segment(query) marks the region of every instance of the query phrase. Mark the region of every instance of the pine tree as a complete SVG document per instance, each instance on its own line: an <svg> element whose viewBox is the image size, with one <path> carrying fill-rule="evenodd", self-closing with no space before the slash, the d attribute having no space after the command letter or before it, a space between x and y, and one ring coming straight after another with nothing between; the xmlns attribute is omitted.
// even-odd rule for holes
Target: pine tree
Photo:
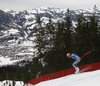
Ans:
<svg viewBox="0 0 100 86"><path fill-rule="evenodd" d="M81 55L82 51L82 47L85 45L82 46L82 44L85 44L81 42L83 42L83 38L85 37L83 37L85 33L82 31L84 31L85 19L83 18L83 14L80 14L77 19L77 24L75 29L74 30L75 32L73 34L73 39L74 47L73 45L74 49L73 47L75 53L77 53L80 57Z"/></svg>
<svg viewBox="0 0 100 86"><path fill-rule="evenodd" d="M73 29L71 20L70 19L70 10L68 8L66 15L65 22L65 26L64 33L63 33L65 38L64 39L65 44L65 48L64 48L66 52L71 52L71 48L72 36L72 29Z"/></svg>
<svg viewBox="0 0 100 86"><path fill-rule="evenodd" d="M49 18L49 21L46 28L46 32L48 39L47 37L48 41L48 43L47 41L48 45L49 45L48 50L54 50L55 45L54 42L55 44L54 40L55 42L55 37L56 29L51 18Z"/></svg>
<svg viewBox="0 0 100 86"><path fill-rule="evenodd" d="M32 79L41 75L41 64L38 58L33 58L33 60L31 66L31 73L30 71L31 75L31 77L30 75L31 79Z"/></svg>
<svg viewBox="0 0 100 86"><path fill-rule="evenodd" d="M58 22L58 24L56 28L55 38L54 45L55 43L54 47L54 51L55 49L54 54L56 54L52 56L54 56L54 61L56 64L57 65L53 64L55 65L55 71L58 71L63 69L64 65L62 67L62 63L63 53L64 55L63 50L64 46L63 43L64 38L63 40L63 34L64 28L62 28L62 24L63 25L65 24ZM63 63L64 63L64 62L63 61ZM60 63L60 64L59 65L59 63Z"/></svg>
<svg viewBox="0 0 100 86"><path fill-rule="evenodd" d="M35 33L36 39L35 40L36 46L35 47L37 50L37 57L39 61L40 59L41 65L42 63L42 59L43 61L44 54L46 51L46 45L47 45L46 41L47 43L46 38L47 38L45 34L46 33L45 29L42 25L42 23L40 19L40 17L38 17L37 24L35 29ZM41 66L41 72L42 70L41 74L43 72L42 67L43 69L43 65L42 65Z"/></svg>
<svg viewBox="0 0 100 86"><path fill-rule="evenodd" d="M90 33L90 37L89 35L90 39L90 45L91 49L96 49L96 51L95 52L91 54L91 57L94 59L91 59L91 63L92 62L98 61L99 57L98 59L99 52L99 48L98 48L100 40L99 39L99 33L98 35L100 28L99 29L100 25L99 27L98 22L99 24L98 19L98 15L96 6L94 6L94 10L91 14L89 23Z"/></svg>
<svg viewBox="0 0 100 86"><path fill-rule="evenodd" d="M72 31L73 33L73 28L71 20L70 11L68 8L67 11L64 24L63 38L63 47L64 45L63 49L63 53L64 51L63 55L63 63L64 61L65 60L66 64L66 66L65 64L66 68L68 68L72 66L71 61L70 63L68 57L67 59L66 55L69 51L71 53L73 49L72 46L73 48L72 44L73 46L72 38L73 40ZM66 60L65 58L64 60L65 56L66 58Z"/></svg>
<svg viewBox="0 0 100 86"><path fill-rule="evenodd" d="M14 80L18 81L20 79L19 76L19 71L18 68L14 74Z"/></svg>
<svg viewBox="0 0 100 86"><path fill-rule="evenodd" d="M6 80L9 80L9 75L7 70L6 73Z"/></svg>
<svg viewBox="0 0 100 86"><path fill-rule="evenodd" d="M56 56L55 51L55 38L56 30L53 23L51 18L49 18L49 21L46 28L46 32L47 42L47 47L48 45L47 50L45 53L45 55L44 60L46 64L44 69L46 73L51 73L55 71L56 70L55 65L55 54Z"/></svg>

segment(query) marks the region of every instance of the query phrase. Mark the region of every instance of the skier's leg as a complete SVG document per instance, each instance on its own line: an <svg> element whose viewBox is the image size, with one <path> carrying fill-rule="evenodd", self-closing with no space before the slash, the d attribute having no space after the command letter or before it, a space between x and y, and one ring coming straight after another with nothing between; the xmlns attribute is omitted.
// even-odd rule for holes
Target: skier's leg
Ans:
<svg viewBox="0 0 100 86"><path fill-rule="evenodd" d="M76 70L75 73L78 73L80 70L77 65L80 61L81 60L75 60L72 65L75 69Z"/></svg>
<svg viewBox="0 0 100 86"><path fill-rule="evenodd" d="M76 60L75 60L72 65L75 69L76 68L78 67L77 64Z"/></svg>

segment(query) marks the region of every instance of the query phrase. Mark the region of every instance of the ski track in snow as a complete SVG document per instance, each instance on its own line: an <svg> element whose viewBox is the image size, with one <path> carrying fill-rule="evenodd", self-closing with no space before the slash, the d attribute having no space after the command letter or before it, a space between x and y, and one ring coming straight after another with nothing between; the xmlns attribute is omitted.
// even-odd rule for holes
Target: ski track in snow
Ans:
<svg viewBox="0 0 100 86"><path fill-rule="evenodd" d="M82 78L81 78L68 82L61 85L57 85L60 86L65 86L65 85L77 83L82 80L87 79L98 76L100 76L100 74L97 74L92 76L87 77L89 76Z"/></svg>
<svg viewBox="0 0 100 86"><path fill-rule="evenodd" d="M47 81L41 82L34 86L100 86L100 70L96 70L98 71L86 72L78 74L73 74L60 78Z"/></svg>

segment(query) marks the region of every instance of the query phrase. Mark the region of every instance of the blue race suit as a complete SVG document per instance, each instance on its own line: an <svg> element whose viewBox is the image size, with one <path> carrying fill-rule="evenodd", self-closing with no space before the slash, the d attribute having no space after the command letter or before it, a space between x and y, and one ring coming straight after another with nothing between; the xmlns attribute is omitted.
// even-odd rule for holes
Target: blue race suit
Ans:
<svg viewBox="0 0 100 86"><path fill-rule="evenodd" d="M72 65L75 69L79 66L76 65L80 62L80 57L77 55L73 53L72 55L71 53L70 57L73 59L75 59L75 60Z"/></svg>

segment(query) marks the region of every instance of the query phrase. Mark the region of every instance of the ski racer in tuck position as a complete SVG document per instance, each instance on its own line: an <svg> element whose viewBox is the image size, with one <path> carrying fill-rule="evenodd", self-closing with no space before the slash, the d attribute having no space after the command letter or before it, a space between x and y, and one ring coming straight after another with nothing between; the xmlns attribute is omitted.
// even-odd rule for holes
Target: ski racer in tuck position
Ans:
<svg viewBox="0 0 100 86"><path fill-rule="evenodd" d="M67 57L70 58L75 59L75 60L72 65L75 69L75 71L76 69L75 74L80 72L81 71L78 67L77 65L80 61L80 57L76 54L72 53L74 54L67 53Z"/></svg>

